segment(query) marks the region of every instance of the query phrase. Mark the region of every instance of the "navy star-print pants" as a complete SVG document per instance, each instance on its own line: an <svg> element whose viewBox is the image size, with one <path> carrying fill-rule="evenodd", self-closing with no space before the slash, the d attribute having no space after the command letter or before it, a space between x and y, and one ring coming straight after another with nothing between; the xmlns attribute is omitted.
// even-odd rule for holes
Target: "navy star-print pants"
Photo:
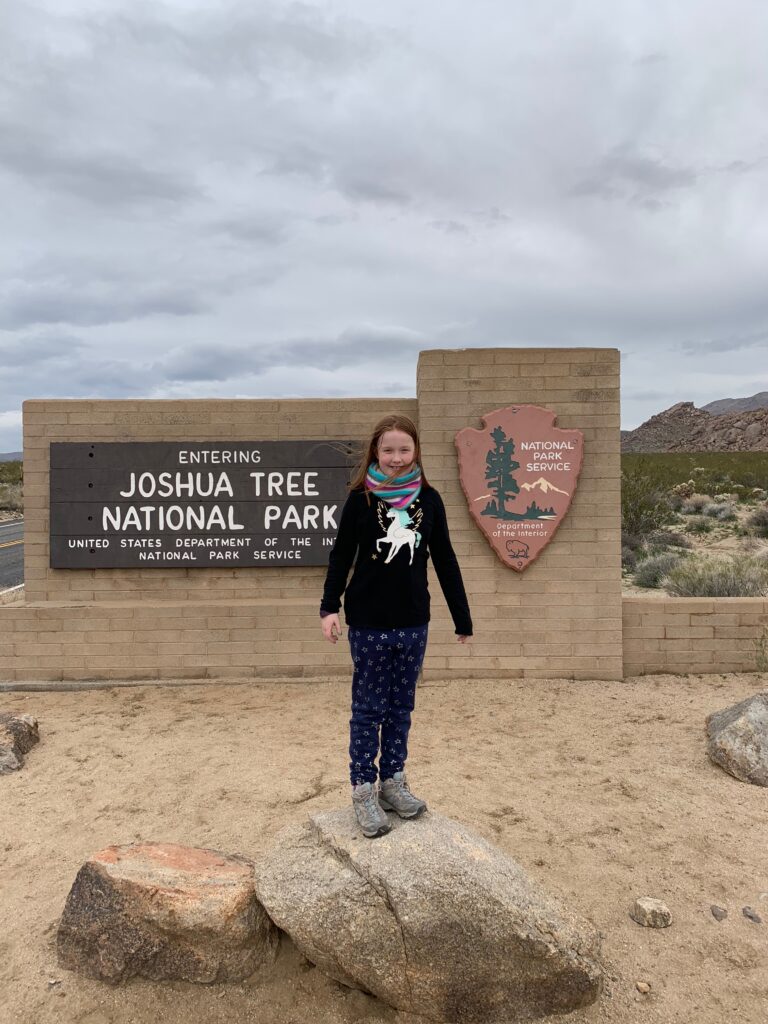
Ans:
<svg viewBox="0 0 768 1024"><path fill-rule="evenodd" d="M377 775L375 760L381 750L378 773L382 779L391 778L395 772L403 771L407 755L407 742L415 700L416 685L426 649L428 625L416 627L402 627L384 630L352 628L348 629L349 640L354 667L352 689L352 716L350 722L350 776L352 785L376 781Z"/></svg>

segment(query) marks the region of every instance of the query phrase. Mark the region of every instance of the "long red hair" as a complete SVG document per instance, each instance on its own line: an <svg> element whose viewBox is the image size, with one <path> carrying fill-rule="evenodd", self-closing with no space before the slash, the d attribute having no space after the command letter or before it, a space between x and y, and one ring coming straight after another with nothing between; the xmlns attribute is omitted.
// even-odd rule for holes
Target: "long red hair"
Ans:
<svg viewBox="0 0 768 1024"><path fill-rule="evenodd" d="M415 450L414 461L421 467L422 475L422 486L430 486L424 473L419 437L416 426L409 417L399 414L391 414L381 419L375 426L364 451L364 455L354 472L350 481L349 490L365 490L365 480L369 464L378 462L378 449L381 437L386 431L397 430L409 435L413 441ZM370 504L370 492L366 491L366 496Z"/></svg>

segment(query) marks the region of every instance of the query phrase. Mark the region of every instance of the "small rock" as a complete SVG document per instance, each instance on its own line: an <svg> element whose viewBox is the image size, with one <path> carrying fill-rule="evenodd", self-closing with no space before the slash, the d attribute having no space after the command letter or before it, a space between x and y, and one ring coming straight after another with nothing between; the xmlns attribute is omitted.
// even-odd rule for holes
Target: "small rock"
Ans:
<svg viewBox="0 0 768 1024"><path fill-rule="evenodd" d="M20 769L24 762L24 756L39 740L38 722L33 716L25 714L18 715L7 713L0 713L0 775L9 774Z"/></svg>
<svg viewBox="0 0 768 1024"><path fill-rule="evenodd" d="M648 994L651 990L651 986L648 982L642 981L636 981L636 988L640 993L644 994Z"/></svg>
<svg viewBox="0 0 768 1024"><path fill-rule="evenodd" d="M669 926L672 922L671 912L662 901L651 897L642 897L636 900L630 912L631 918L637 923L645 927L661 928Z"/></svg>
<svg viewBox="0 0 768 1024"><path fill-rule="evenodd" d="M758 924L762 923L762 918L753 908L746 906L742 909L743 916L754 922Z"/></svg>
<svg viewBox="0 0 768 1024"><path fill-rule="evenodd" d="M711 912L717 921L723 921L727 916L727 910L716 905L711 905Z"/></svg>

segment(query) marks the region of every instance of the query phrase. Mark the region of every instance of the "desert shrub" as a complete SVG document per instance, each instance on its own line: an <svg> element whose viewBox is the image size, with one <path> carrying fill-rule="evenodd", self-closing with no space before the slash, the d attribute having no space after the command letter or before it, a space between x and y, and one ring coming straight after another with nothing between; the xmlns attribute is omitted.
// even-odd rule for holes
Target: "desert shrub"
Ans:
<svg viewBox="0 0 768 1024"><path fill-rule="evenodd" d="M638 556L635 550L626 546L622 546L621 553L621 560L622 568L632 572L637 564Z"/></svg>
<svg viewBox="0 0 768 1024"><path fill-rule="evenodd" d="M695 493L688 498L683 504L681 510L683 514L688 515L701 513L707 505L712 503L711 496L700 493Z"/></svg>
<svg viewBox="0 0 768 1024"><path fill-rule="evenodd" d="M734 501L747 502L754 499L751 498L753 488L740 484L733 485L732 492L730 496Z"/></svg>
<svg viewBox="0 0 768 1024"><path fill-rule="evenodd" d="M758 501L763 501L768 499L768 492L767 492L761 488L750 488L748 495L751 500Z"/></svg>
<svg viewBox="0 0 768 1024"><path fill-rule="evenodd" d="M675 516L663 491L656 486L652 479L641 472L622 472L621 499L622 530L628 533L643 536L672 522Z"/></svg>
<svg viewBox="0 0 768 1024"><path fill-rule="evenodd" d="M711 532L713 525L710 520L700 516L692 517L690 521L686 524L685 529L687 533L696 534L702 534Z"/></svg>
<svg viewBox="0 0 768 1024"><path fill-rule="evenodd" d="M752 534L745 534L740 536L739 546L743 552L754 552L758 550L762 550L762 545L760 540Z"/></svg>
<svg viewBox="0 0 768 1024"><path fill-rule="evenodd" d="M727 559L707 559L691 555L669 570L664 581L666 590L673 596L688 597L759 597L768 595L768 562L741 553Z"/></svg>
<svg viewBox="0 0 768 1024"><path fill-rule="evenodd" d="M638 586L648 588L658 588L664 578L681 560L683 556L678 553L669 551L654 555L638 563L634 575L635 582Z"/></svg>
<svg viewBox="0 0 768 1024"><path fill-rule="evenodd" d="M23 466L21 460L13 460L6 462L0 462L0 484L20 484L23 479Z"/></svg>
<svg viewBox="0 0 768 1024"><path fill-rule="evenodd" d="M20 484L0 483L0 509L14 511L22 511L23 507L22 488Z"/></svg>
<svg viewBox="0 0 768 1024"><path fill-rule="evenodd" d="M686 536L672 531L664 530L658 530L649 535L647 542L649 548L652 548L660 552L669 548L678 548L689 549L693 547L692 543Z"/></svg>
<svg viewBox="0 0 768 1024"><path fill-rule="evenodd" d="M758 509L748 517L745 524L748 529L754 536L761 537L768 537L768 505Z"/></svg>
<svg viewBox="0 0 768 1024"><path fill-rule="evenodd" d="M724 474L719 477L716 482L714 482L712 489L712 493L717 494L722 494L727 492L734 486L734 482L729 474Z"/></svg>
<svg viewBox="0 0 768 1024"><path fill-rule="evenodd" d="M672 487L670 493L675 496L685 499L689 498L694 494L696 487L694 480L687 480L689 481L682 482Z"/></svg>
<svg viewBox="0 0 768 1024"><path fill-rule="evenodd" d="M644 546L645 540L642 536L622 530L621 535L621 541L622 547L626 547L632 551L636 551Z"/></svg>
<svg viewBox="0 0 768 1024"><path fill-rule="evenodd" d="M736 519L736 512L730 504L713 502L704 506L702 510L703 515L721 521L732 521Z"/></svg>
<svg viewBox="0 0 768 1024"><path fill-rule="evenodd" d="M737 514L735 508L729 504L723 507L716 513L715 518L721 522L732 522L737 520Z"/></svg>

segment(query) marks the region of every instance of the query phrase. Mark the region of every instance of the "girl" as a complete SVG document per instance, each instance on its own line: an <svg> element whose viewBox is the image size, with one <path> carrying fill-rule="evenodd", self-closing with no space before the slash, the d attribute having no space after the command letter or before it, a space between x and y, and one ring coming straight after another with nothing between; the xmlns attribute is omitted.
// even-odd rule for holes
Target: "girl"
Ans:
<svg viewBox="0 0 768 1024"><path fill-rule="evenodd" d="M341 635L339 613L342 592L354 668L350 730L350 771L353 806L364 836L373 838L386 834L391 827L383 810L393 810L402 818L416 818L426 809L426 803L409 792L404 771L416 683L425 654L431 600L427 584L427 560L430 555L454 622L458 641L465 644L473 631L463 580L450 540L442 498L423 476L419 440L415 425L408 417L391 414L376 424L364 458L350 483L350 493L343 508L337 537L330 555L320 613L324 637L334 645ZM379 753L380 791L376 789L377 771L375 760ZM347 578L354 560L356 565L348 587Z"/></svg>

